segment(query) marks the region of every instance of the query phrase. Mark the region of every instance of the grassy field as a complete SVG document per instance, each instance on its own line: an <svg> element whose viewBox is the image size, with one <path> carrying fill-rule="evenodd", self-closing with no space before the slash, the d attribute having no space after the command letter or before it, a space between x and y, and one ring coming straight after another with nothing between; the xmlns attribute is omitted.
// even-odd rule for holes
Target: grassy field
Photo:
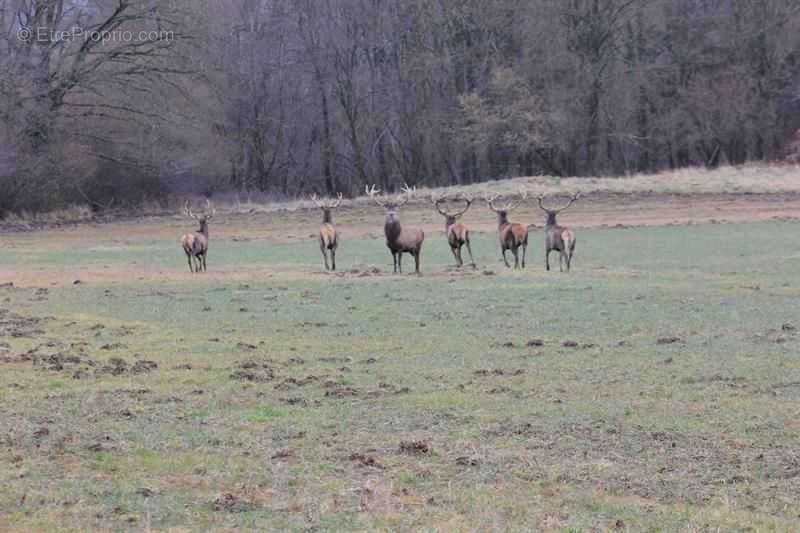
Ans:
<svg viewBox="0 0 800 533"><path fill-rule="evenodd" d="M511 531L798 531L800 525L800 332L800 224L764 223L579 230L573 273L544 272L540 234L532 236L528 270L513 272L502 267L492 231L476 233L473 246L479 268L456 271L441 232L429 234L423 253L423 276L389 274L392 261L380 237L363 236L343 242L337 274L324 274L317 246L310 238L292 242L212 240L207 275L191 275L173 236L71 240L25 234L4 236L0 267L39 278L41 284L0 288L0 527L13 531L175 529Z"/></svg>

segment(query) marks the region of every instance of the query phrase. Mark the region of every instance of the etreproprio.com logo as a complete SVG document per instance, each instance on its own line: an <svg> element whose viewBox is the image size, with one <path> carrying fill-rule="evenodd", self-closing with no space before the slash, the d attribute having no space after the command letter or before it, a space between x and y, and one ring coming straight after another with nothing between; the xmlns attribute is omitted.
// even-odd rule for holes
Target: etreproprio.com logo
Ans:
<svg viewBox="0 0 800 533"><path fill-rule="evenodd" d="M17 38L24 42L44 42L51 43L81 39L98 43L118 42L123 43L155 41L162 41L171 42L176 38L173 30L142 30L138 31L126 30L95 30L76 27L65 30L57 30L52 28L40 27L36 28L22 27L17 30Z"/></svg>

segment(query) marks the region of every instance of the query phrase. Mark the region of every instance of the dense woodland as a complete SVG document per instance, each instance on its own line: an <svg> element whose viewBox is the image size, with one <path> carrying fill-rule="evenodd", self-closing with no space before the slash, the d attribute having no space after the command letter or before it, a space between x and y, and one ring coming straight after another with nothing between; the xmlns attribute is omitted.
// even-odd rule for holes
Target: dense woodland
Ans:
<svg viewBox="0 0 800 533"><path fill-rule="evenodd" d="M293 196L313 192L354 194L370 181L392 190L399 184L438 185L473 182L517 175L619 175L698 165L740 164L751 160L780 160L800 124L800 0L0 0L0 214L20 210L42 211L80 202L101 209L187 193L212 194L227 191Z"/></svg>

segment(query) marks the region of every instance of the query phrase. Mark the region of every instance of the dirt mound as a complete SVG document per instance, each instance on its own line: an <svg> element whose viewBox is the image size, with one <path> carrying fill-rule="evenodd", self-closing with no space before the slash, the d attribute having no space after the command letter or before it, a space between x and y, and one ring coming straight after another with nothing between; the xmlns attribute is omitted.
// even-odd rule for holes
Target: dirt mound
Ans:
<svg viewBox="0 0 800 533"><path fill-rule="evenodd" d="M401 441L398 450L400 453L408 455L426 455L430 453L431 449L427 442L423 441Z"/></svg>
<svg viewBox="0 0 800 533"><path fill-rule="evenodd" d="M0 309L0 337L8 336L16 338L25 337L34 337L38 335L43 335L45 332L37 328L41 320L34 317L26 317L12 312L6 309Z"/></svg>
<svg viewBox="0 0 800 533"><path fill-rule="evenodd" d="M214 499L211 503L211 507L214 511L221 512L238 513L251 511L257 508L255 504L231 493L223 493Z"/></svg>

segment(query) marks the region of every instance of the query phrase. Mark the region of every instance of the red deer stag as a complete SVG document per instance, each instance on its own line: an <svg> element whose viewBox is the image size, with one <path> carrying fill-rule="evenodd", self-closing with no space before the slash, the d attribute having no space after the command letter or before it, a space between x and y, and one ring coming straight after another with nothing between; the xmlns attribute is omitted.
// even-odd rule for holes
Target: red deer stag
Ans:
<svg viewBox="0 0 800 533"><path fill-rule="evenodd" d="M519 254L518 249L522 246L522 256L521 267L525 268L525 258L528 239L528 228L519 223L510 223L508 219L508 213L517 207L527 196L526 192L520 191L520 198L519 202L506 204L498 207L494 204L501 195L497 194L492 196L486 195L486 200L489 208L497 214L498 226L498 234L502 255L506 267L510 267L506 255L506 250L511 250L514 256L515 262L514 268L520 268Z"/></svg>
<svg viewBox="0 0 800 533"><path fill-rule="evenodd" d="M448 242L454 257L459 267L463 266L462 251L462 246L466 245L469 255L472 267L475 268L475 262L471 251L469 230L464 224L457 221L467 212L471 205L473 199L464 197L457 198L465 203L464 208L457 212L451 212L444 210L442 204L446 202L448 198L448 194L440 194L438 197L432 194L431 200L437 210L445 219L445 229Z"/></svg>
<svg viewBox="0 0 800 533"><path fill-rule="evenodd" d="M209 240L208 223L216 213L209 200L206 201L206 212L200 215L192 213L189 200L187 200L184 207L184 211L185 215L198 221L200 225L199 230L191 233L184 234L181 239L181 245L186 254L189 265L190 272L197 272L206 271L206 259ZM196 266L193 270L192 257L196 261Z"/></svg>
<svg viewBox="0 0 800 533"><path fill-rule="evenodd" d="M379 190L373 185L366 187L366 194L385 210L385 222L384 229L387 246L392 254L394 265L394 273L402 272L402 254L406 252L411 254L415 261L415 273L420 274L421 249L424 239L424 233L421 229L402 227L396 210L406 203L415 191L406 185L403 186L404 198L396 201L382 200L378 197Z"/></svg>
<svg viewBox="0 0 800 533"><path fill-rule="evenodd" d="M324 260L325 269L335 271L336 265L335 255L338 244L338 234L332 222L332 216L331 211L339 207L342 201L342 193L339 193L336 200L323 201L319 201L316 195L312 195L311 199L322 211L323 217L319 232L319 241L320 247ZM329 268L328 255L330 251L331 261L331 265Z"/></svg>
<svg viewBox="0 0 800 533"><path fill-rule="evenodd" d="M564 262L566 262L566 271L570 270L572 257L576 246L576 237L575 233L572 229L558 225L556 217L559 213L565 210L581 197L581 193L578 192L571 198L567 204L558 209L549 209L543 205L543 196L539 194L538 199L539 206L547 215L545 230L545 256L546 270L550 270L549 256L552 251L558 251L560 254L559 259L560 271L564 272Z"/></svg>

